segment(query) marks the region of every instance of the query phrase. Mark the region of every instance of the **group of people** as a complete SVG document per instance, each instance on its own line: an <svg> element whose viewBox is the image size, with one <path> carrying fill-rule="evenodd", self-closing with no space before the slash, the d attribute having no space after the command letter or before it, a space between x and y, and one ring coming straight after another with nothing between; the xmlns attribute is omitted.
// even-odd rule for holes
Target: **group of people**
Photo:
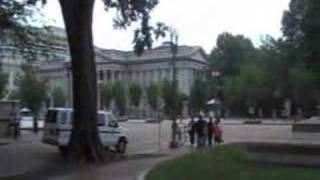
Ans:
<svg viewBox="0 0 320 180"><path fill-rule="evenodd" d="M220 120L217 116L214 122L211 117L210 117L208 122L204 120L204 119L200 114L197 121L195 121L193 117L188 125L188 131L190 139L190 143L193 147L196 144L198 148L203 147L207 146L205 145L212 146L213 142L216 144L223 142L222 135L222 131L219 125L220 121Z"/></svg>

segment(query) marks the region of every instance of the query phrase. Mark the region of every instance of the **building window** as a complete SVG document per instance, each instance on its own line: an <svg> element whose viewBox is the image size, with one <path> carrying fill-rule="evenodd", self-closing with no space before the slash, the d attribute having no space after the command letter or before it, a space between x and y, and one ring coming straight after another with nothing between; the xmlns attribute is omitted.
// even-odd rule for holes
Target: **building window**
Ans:
<svg viewBox="0 0 320 180"><path fill-rule="evenodd" d="M118 80L119 78L119 71L115 71L115 80Z"/></svg>
<svg viewBox="0 0 320 180"><path fill-rule="evenodd" d="M100 70L99 73L99 80L103 80L104 78L104 74L102 70Z"/></svg>
<svg viewBox="0 0 320 180"><path fill-rule="evenodd" d="M109 70L107 70L107 77L106 77L109 82L111 79L111 71Z"/></svg>

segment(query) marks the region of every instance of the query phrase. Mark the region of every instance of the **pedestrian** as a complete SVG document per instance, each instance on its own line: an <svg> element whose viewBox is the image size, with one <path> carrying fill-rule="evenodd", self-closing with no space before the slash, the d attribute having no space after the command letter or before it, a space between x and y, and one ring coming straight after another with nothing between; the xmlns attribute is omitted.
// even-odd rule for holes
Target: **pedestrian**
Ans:
<svg viewBox="0 0 320 180"><path fill-rule="evenodd" d="M192 117L189 123L188 124L188 132L190 140L191 147L192 146L194 146L195 137L196 129L196 124L193 117Z"/></svg>
<svg viewBox="0 0 320 180"><path fill-rule="evenodd" d="M204 128L205 122L200 114L198 117L198 122L197 120L196 125L197 141L197 147L200 148L204 146L205 144L205 135Z"/></svg>
<svg viewBox="0 0 320 180"><path fill-rule="evenodd" d="M16 140L17 139L20 133L19 130L20 119L18 117L16 112L12 111L11 113L10 111L9 118L10 116L9 125L10 127L10 131L11 133L13 129L13 136Z"/></svg>
<svg viewBox="0 0 320 180"><path fill-rule="evenodd" d="M222 135L222 131L220 127L218 122L214 122L213 126L213 130L214 142L216 144L221 144L219 143L223 142Z"/></svg>
<svg viewBox="0 0 320 180"><path fill-rule="evenodd" d="M220 115L219 114L221 113L216 112L215 115L215 123L216 121L219 125L220 123L221 119L220 121Z"/></svg>
<svg viewBox="0 0 320 180"><path fill-rule="evenodd" d="M208 134L207 132L208 137L207 135L208 142L208 146L212 146L213 131L213 124L212 117L210 117L209 120L207 127L209 128L207 128Z"/></svg>

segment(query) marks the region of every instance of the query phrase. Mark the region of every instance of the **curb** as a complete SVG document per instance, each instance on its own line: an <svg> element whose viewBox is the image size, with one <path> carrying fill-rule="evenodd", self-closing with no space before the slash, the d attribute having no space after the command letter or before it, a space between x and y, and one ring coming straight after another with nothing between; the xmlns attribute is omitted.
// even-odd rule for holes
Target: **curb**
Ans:
<svg viewBox="0 0 320 180"><path fill-rule="evenodd" d="M148 173L151 169L152 168L150 168L146 170L141 173L140 174L136 179L137 180L145 180L145 178Z"/></svg>
<svg viewBox="0 0 320 180"><path fill-rule="evenodd" d="M29 171L19 171L21 172L17 172L5 174L1 174L0 177L1 180L4 180L9 179L7 180L13 179L17 177L27 173Z"/></svg>

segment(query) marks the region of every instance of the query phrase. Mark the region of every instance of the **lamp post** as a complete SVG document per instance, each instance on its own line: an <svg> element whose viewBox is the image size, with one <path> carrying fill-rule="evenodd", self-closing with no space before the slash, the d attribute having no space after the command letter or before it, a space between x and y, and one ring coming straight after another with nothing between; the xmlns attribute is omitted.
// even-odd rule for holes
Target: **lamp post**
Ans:
<svg viewBox="0 0 320 180"><path fill-rule="evenodd" d="M72 100L72 95L71 80L71 65L69 61L67 61L66 60L65 65L67 80L67 90L68 102L67 106L70 107L74 106L73 105Z"/></svg>
<svg viewBox="0 0 320 180"><path fill-rule="evenodd" d="M173 107L171 115L172 121L172 135L170 144L170 148L176 148L178 147L178 143L176 138L177 130L177 124L176 120L178 103L177 100L178 92L177 94L177 89L176 70L176 56L178 52L178 35L176 30L172 29L170 31L170 50L172 54L172 81Z"/></svg>

